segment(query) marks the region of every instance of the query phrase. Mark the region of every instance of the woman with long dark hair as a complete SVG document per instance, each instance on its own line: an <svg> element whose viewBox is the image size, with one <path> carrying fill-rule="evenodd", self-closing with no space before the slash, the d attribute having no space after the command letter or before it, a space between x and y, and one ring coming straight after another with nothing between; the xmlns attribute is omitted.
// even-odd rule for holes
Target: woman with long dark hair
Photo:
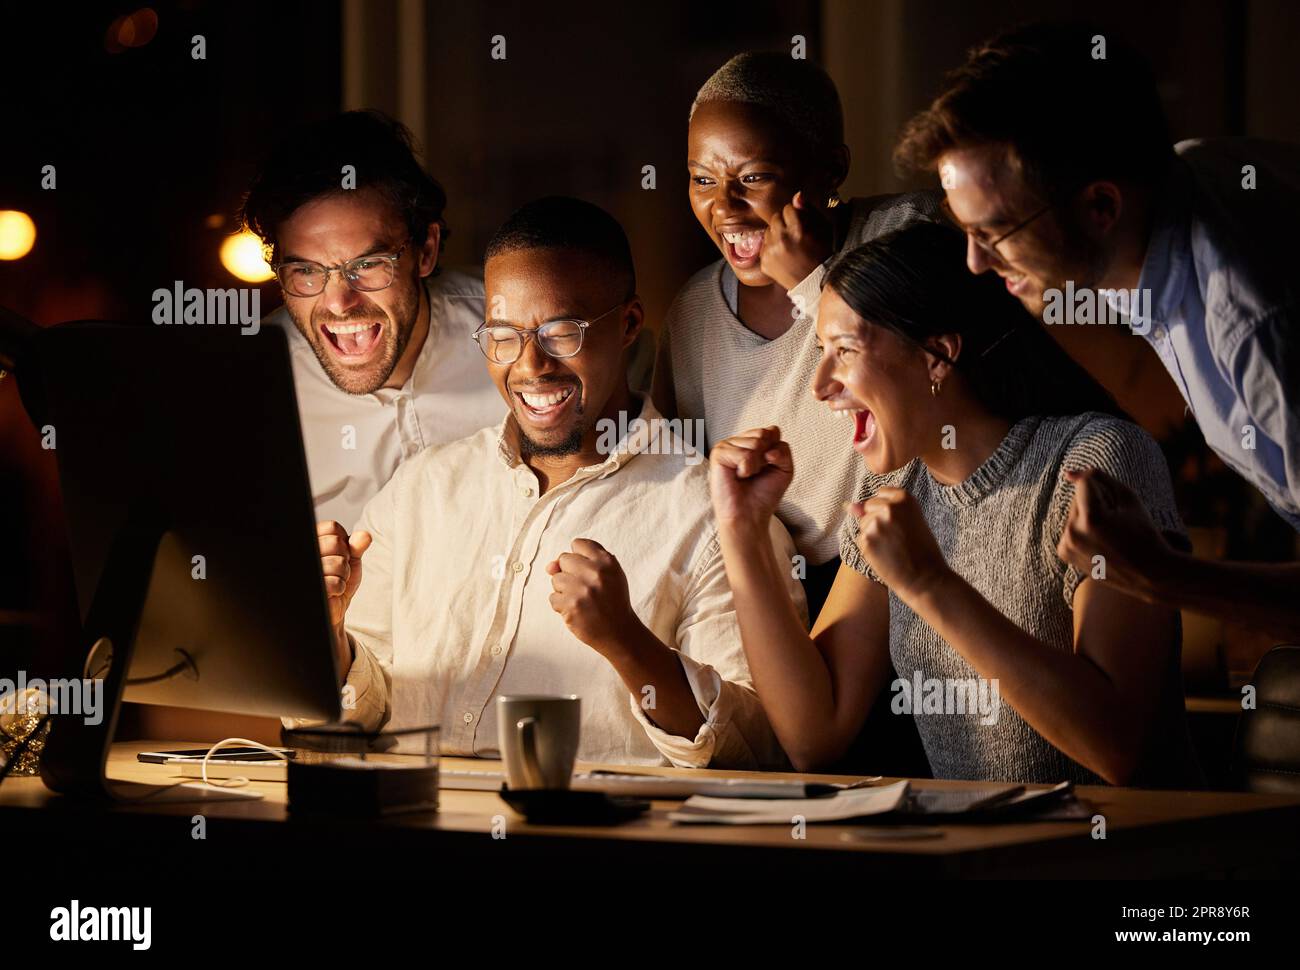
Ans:
<svg viewBox="0 0 1300 970"><path fill-rule="evenodd" d="M816 326L821 355L812 394L846 421L844 444L861 455L867 472L842 534L840 571L810 636L780 585L782 565L766 543L766 524L794 475L817 475L816 467L796 467L777 427L758 429L721 441L711 452L711 484L723 551L754 683L779 738L797 768L809 770L835 763L858 734L894 663L892 711L914 717L935 777L1186 786L1199 778L1183 721L1178 614L1107 588L1104 561L1083 575L1058 558L1057 545L1072 526L1070 507L1080 469L1100 468L1137 491L1169 540L1186 546L1165 463L1154 441L1120 414L1110 399L992 278L972 276L963 265L963 236L945 226L918 224L859 247L843 257L827 276Z"/></svg>

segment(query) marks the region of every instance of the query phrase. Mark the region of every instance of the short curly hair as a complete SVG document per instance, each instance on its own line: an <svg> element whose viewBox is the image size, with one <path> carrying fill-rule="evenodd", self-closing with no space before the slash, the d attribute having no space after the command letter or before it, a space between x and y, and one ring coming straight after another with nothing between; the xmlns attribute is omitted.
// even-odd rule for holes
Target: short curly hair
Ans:
<svg viewBox="0 0 1300 970"><path fill-rule="evenodd" d="M598 260L608 267L610 277L629 300L636 291L636 278L631 249L625 232L618 220L602 208L587 201L565 196L551 196L529 202L512 213L491 238L486 247L485 262L507 253L544 249L561 249L577 251Z"/></svg>
<svg viewBox="0 0 1300 970"><path fill-rule="evenodd" d="M413 136L403 124L374 109L345 112L291 131L265 161L242 200L239 215L240 225L260 238L272 265L278 260L277 239L281 224L303 205L315 199L345 191L342 187L343 167L350 164L355 172L355 189L374 188L390 201L403 219L414 245L424 245L430 224L437 223L445 240L450 234L443 216L447 200L443 187L418 162Z"/></svg>
<svg viewBox="0 0 1300 970"><path fill-rule="evenodd" d="M824 70L809 61L792 58L788 52L766 52L750 51L734 56L708 78L698 91L690 110L690 118L701 104L724 102L751 104L767 110L816 153L836 148L844 143L844 128L841 102L834 82Z"/></svg>
<svg viewBox="0 0 1300 970"><path fill-rule="evenodd" d="M971 49L964 65L949 73L936 100L906 124L893 154L899 171L931 171L940 156L954 149L979 145L1005 145L1028 183L1053 201L1093 180L1127 177L1149 185L1158 181L1175 156L1153 76L1144 60L1117 37L1092 24L1039 22L1012 28ZM1094 56L1098 37L1105 38L1104 58Z"/></svg>

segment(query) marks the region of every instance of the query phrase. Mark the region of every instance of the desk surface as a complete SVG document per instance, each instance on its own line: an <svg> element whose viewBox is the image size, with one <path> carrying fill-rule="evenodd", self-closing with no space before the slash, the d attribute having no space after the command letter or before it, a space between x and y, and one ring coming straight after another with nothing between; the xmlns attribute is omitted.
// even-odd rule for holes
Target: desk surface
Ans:
<svg viewBox="0 0 1300 970"><path fill-rule="evenodd" d="M938 838L902 839L870 836L871 823L810 824L798 839L791 824L741 827L673 824L665 817L678 801L654 801L649 815L612 827L530 826L493 792L443 790L438 811L368 822L293 818L288 814L285 783L252 783L264 799L203 804L91 805L54 795L36 778L9 777L0 788L0 829L19 824L28 832L55 835L92 818L114 835L102 844L151 853L157 861L185 865L194 814L204 814L208 843L237 833L225 846L292 851L292 862L338 845L404 854L428 849L472 861L487 852L495 864L512 861L525 865L560 855L573 865L683 861L693 864L715 860L741 869L895 874L909 876L1170 876L1231 872L1249 874L1300 862L1300 797L1217 792L1176 792L1082 786L1078 790L1105 819L1106 838L1094 838L1091 821L942 825ZM157 784L175 781L171 768L136 761L139 750L203 746L174 741L115 743L109 765L110 777ZM850 777L638 767L653 774L851 781ZM486 768L496 763L444 757L444 767ZM913 782L917 788L953 789L972 783L928 780Z"/></svg>

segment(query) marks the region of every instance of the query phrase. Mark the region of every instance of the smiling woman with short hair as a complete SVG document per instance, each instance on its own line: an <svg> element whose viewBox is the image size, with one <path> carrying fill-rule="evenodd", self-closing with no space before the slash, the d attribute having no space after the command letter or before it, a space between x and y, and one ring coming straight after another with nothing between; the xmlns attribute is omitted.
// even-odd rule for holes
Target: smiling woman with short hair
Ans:
<svg viewBox="0 0 1300 970"><path fill-rule="evenodd" d="M814 323L825 270L842 251L920 218L938 218L937 192L841 201L837 192L850 169L840 102L833 81L821 68L783 52L746 52L731 59L703 84L691 108L688 135L688 197L696 218L723 257L689 279L670 307L662 330L654 399L665 415L702 420L709 445L747 428L780 421L798 460L820 470L793 483L777 513L795 540L809 570L810 599L819 602L837 566L839 505L860 474L856 462L839 447L841 426L807 394L817 357Z"/></svg>

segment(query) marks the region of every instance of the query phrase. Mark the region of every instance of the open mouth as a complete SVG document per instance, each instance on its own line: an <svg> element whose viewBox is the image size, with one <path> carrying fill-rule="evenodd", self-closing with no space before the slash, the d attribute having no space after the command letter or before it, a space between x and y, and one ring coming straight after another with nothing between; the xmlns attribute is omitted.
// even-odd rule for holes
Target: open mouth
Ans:
<svg viewBox="0 0 1300 970"><path fill-rule="evenodd" d="M868 409L853 411L854 419L853 447L860 452L864 452L874 437L877 425L874 414Z"/></svg>
<svg viewBox="0 0 1300 970"><path fill-rule="evenodd" d="M322 329L326 336L327 341L339 356L345 359L363 359L369 356L378 345L382 329L382 322L358 322L356 323L335 323L325 324Z"/></svg>
<svg viewBox="0 0 1300 970"><path fill-rule="evenodd" d="M1027 280L1026 274L1010 274L1003 277L1007 290L1014 295L1020 295Z"/></svg>
<svg viewBox="0 0 1300 970"><path fill-rule="evenodd" d="M856 450L864 451L874 437L877 425L874 415L868 408L832 408L832 415L841 419L852 419L853 430L852 439L853 446Z"/></svg>
<svg viewBox="0 0 1300 970"><path fill-rule="evenodd" d="M522 411L534 424L547 425L555 423L571 407L571 403L575 398L576 385L567 385L543 391L516 391L515 395L522 405Z"/></svg>
<svg viewBox="0 0 1300 970"><path fill-rule="evenodd" d="M732 264L743 268L754 265L758 262L765 236L765 230L760 229L738 232L725 232L721 233L727 257Z"/></svg>

